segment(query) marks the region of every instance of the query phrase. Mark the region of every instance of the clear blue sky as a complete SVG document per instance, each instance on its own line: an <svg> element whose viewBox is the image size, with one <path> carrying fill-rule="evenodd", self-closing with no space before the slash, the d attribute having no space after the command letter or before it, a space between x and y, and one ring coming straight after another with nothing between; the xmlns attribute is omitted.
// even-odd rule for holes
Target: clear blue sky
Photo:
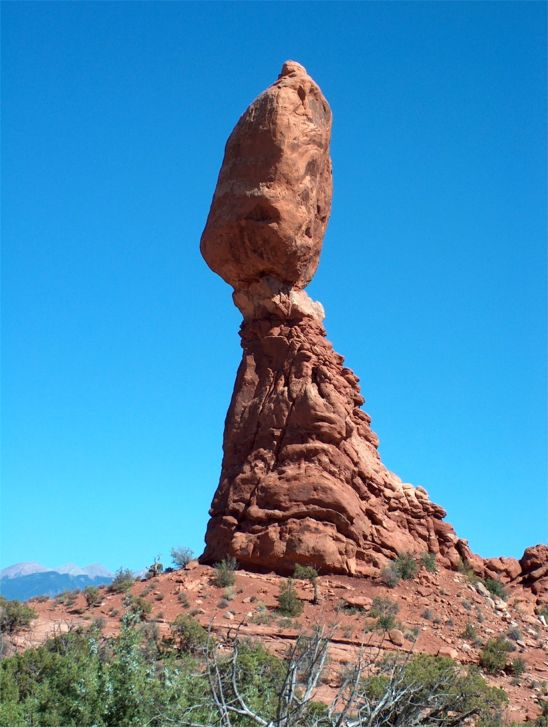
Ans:
<svg viewBox="0 0 548 727"><path fill-rule="evenodd" d="M198 248L227 137L246 105L276 78L284 59L301 61L321 86L333 109L334 206L318 273L308 291L326 307L328 336L360 378L385 463L405 480L425 487L477 553L520 556L525 546L546 540L546 4L537 2L187 3L13 3L3 3L3 415L2 566L27 559L54 566L66 561L142 568L159 553L166 562L172 545L187 544L200 553L210 503L220 472L222 428L239 360L239 313L231 303L231 290L205 266Z"/></svg>

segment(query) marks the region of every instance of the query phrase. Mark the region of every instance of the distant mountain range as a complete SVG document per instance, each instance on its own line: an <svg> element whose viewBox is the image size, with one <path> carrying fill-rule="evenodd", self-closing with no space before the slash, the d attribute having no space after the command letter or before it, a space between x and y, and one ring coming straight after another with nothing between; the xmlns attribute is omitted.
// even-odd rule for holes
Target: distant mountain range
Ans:
<svg viewBox="0 0 548 727"><path fill-rule="evenodd" d="M101 564L93 564L83 568L71 563L55 568L49 568L34 562L24 562L15 564L0 570L0 594L10 600L16 599L22 601L42 595L51 597L68 590L81 590L89 586L96 586L108 584L113 580L113 574Z"/></svg>

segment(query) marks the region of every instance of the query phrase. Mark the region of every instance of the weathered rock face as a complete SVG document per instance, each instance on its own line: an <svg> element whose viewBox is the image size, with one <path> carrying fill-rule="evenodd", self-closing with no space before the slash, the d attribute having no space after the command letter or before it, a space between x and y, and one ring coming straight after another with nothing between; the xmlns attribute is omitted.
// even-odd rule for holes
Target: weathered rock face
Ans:
<svg viewBox="0 0 548 727"><path fill-rule="evenodd" d="M442 563L456 567L462 558L473 557L466 545L443 520L444 510L430 501L425 490L404 483L382 465L369 418L360 408L364 402L356 378L325 338L322 307L302 290L316 270L331 201L331 166L328 149L332 114L319 88L298 63L287 62L278 80L246 110L230 137L200 249L210 267L234 287L234 301L244 316L241 332L243 356L225 426L223 463L220 483L213 500L202 562L215 562L231 554L244 566L292 573L295 563L310 564L323 573L365 574L373 572L400 552L434 552Z"/></svg>
<svg viewBox="0 0 548 727"><path fill-rule="evenodd" d="M203 562L215 562L232 553L243 566L292 572L295 563L310 564L322 573L371 573L400 552L430 551L439 554L441 562L458 566L461 555L469 557L467 546L458 540L450 525L443 522L444 510L431 502L425 490L405 484L383 466L377 450L377 438L371 430L369 417L359 408L363 402L357 379L326 339L321 320L310 315L291 318L269 315L245 321L240 330L244 352L225 426L223 467L220 484L213 501Z"/></svg>
<svg viewBox="0 0 548 727"><path fill-rule="evenodd" d="M207 223L201 239L201 251L209 266L235 288L254 282L264 275L271 275L281 282L301 289L309 282L317 268L322 241L330 212L332 184L329 144L331 129L331 111L319 88L299 63L289 61L284 64L278 80L258 97L243 114L227 142L224 158Z"/></svg>

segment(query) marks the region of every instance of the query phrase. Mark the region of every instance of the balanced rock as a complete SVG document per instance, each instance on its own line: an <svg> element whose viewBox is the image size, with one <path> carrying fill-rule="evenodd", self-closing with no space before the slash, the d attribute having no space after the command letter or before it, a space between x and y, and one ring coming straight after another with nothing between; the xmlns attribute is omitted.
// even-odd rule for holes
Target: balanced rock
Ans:
<svg viewBox="0 0 548 727"><path fill-rule="evenodd" d="M319 88L300 64L288 60L284 65L277 81L260 95L243 114L228 140L224 158L206 226L201 239L201 251L209 266L236 289L268 275L297 288L303 288L311 279L317 267L323 238L331 208L332 180L329 147L331 128L331 111Z"/></svg>
<svg viewBox="0 0 548 727"><path fill-rule="evenodd" d="M243 567L291 573L296 563L313 566L321 573L372 574L400 552L433 552L441 564L456 568L463 558L473 558L467 546L444 520L445 510L431 502L426 491L403 482L383 466L358 384L358 379L326 340L322 305L311 300L303 289L316 269L330 209L332 183L329 153L331 111L319 88L299 63L286 62L277 81L250 105L230 136L200 248L209 266L234 287L234 301L244 316L240 332L243 355L225 425L221 479L211 506L203 563L212 563L233 555Z"/></svg>

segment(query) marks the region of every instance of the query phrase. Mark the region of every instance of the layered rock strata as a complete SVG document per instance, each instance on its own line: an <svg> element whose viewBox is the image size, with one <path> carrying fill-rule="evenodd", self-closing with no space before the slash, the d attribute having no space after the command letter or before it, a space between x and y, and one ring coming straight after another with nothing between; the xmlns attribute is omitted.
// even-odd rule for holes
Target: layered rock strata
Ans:
<svg viewBox="0 0 548 727"><path fill-rule="evenodd" d="M474 555L444 519L444 509L431 502L425 489L404 483L382 464L368 415L360 408L364 402L356 377L326 339L323 308L303 291L316 270L331 206L332 180L329 150L331 111L319 88L299 63L285 62L278 80L258 97L243 114L227 142L224 159L200 247L207 264L234 288L233 298L244 318L240 331L243 355L225 425L221 479L211 506L203 563L213 563L231 555L244 567L291 573L296 563L313 565L320 573L372 574L401 552L432 552L441 564L455 569L466 560L478 574L531 586L538 594L546 592L546 552L541 548L528 550L521 562L506 558L485 561Z"/></svg>

